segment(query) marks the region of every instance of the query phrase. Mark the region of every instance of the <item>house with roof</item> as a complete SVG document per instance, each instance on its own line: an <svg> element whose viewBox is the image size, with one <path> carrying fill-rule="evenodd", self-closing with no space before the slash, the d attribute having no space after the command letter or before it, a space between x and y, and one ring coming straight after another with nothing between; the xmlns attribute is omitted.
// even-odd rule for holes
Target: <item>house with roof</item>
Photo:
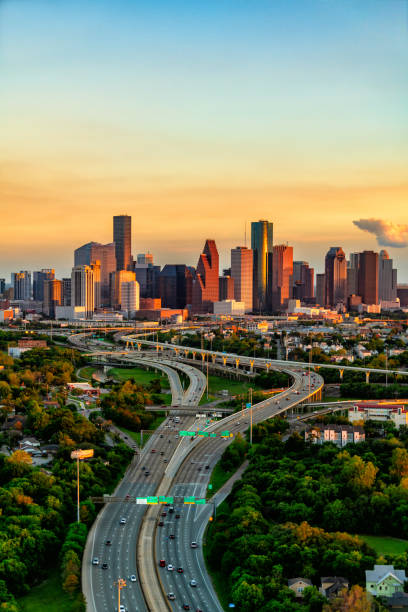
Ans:
<svg viewBox="0 0 408 612"><path fill-rule="evenodd" d="M305 431L305 440L317 444L322 444L326 442L331 442L340 447L345 446L350 443L357 443L365 441L365 433L363 427L359 426L330 424L324 425L314 426Z"/></svg>
<svg viewBox="0 0 408 612"><path fill-rule="evenodd" d="M298 578L289 579L288 582L288 586L295 594L297 598L302 598L304 589L312 586L312 582L308 579L307 578L297 577Z"/></svg>
<svg viewBox="0 0 408 612"><path fill-rule="evenodd" d="M343 590L348 589L349 585L348 579L341 577L333 576L335 577L321 577L321 586L319 589L320 593L328 599L335 597Z"/></svg>
<svg viewBox="0 0 408 612"><path fill-rule="evenodd" d="M366 591L375 596L391 597L398 592L403 592L404 588L404 583L407 579L406 575L404 570L394 569L394 565L375 565L373 570L366 570Z"/></svg>

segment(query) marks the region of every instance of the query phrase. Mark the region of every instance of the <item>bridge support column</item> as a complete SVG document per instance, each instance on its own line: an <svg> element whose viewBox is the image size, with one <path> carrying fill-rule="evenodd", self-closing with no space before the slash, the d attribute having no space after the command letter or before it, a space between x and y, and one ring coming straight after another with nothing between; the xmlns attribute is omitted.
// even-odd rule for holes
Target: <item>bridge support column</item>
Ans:
<svg viewBox="0 0 408 612"><path fill-rule="evenodd" d="M192 352L193 358L194 361L196 357L196 352L194 351Z"/></svg>
<svg viewBox="0 0 408 612"><path fill-rule="evenodd" d="M186 357L187 359L189 352L188 350L184 350L185 359Z"/></svg>
<svg viewBox="0 0 408 612"><path fill-rule="evenodd" d="M240 359L238 358L235 359L236 368L238 371L239 367Z"/></svg>
<svg viewBox="0 0 408 612"><path fill-rule="evenodd" d="M214 354L211 355L212 361L214 364L216 360L216 355Z"/></svg>
<svg viewBox="0 0 408 612"><path fill-rule="evenodd" d="M340 380L343 380L344 370L345 369L341 369L339 370L340 376Z"/></svg>
<svg viewBox="0 0 408 612"><path fill-rule="evenodd" d="M268 373L271 366L271 363L266 363L266 369Z"/></svg>
<svg viewBox="0 0 408 612"><path fill-rule="evenodd" d="M370 384L369 383L370 372L368 371L365 372L366 376L366 384Z"/></svg>
<svg viewBox="0 0 408 612"><path fill-rule="evenodd" d="M250 360L250 369L251 373L253 373L254 367L254 360Z"/></svg>
<svg viewBox="0 0 408 612"><path fill-rule="evenodd" d="M137 343L137 348L139 353L141 350L141 343Z"/></svg>
<svg viewBox="0 0 408 612"><path fill-rule="evenodd" d="M223 356L222 358L224 367L226 367L227 359L228 358Z"/></svg>

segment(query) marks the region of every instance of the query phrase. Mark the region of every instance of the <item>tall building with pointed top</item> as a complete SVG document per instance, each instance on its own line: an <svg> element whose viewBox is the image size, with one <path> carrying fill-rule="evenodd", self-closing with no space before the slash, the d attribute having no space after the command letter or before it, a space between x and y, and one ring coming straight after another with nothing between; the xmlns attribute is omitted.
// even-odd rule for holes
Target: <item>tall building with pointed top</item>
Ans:
<svg viewBox="0 0 408 612"><path fill-rule="evenodd" d="M335 307L339 304L346 304L347 292L347 263L345 253L341 247L331 247L325 257L325 306Z"/></svg>
<svg viewBox="0 0 408 612"><path fill-rule="evenodd" d="M203 251L200 256L197 266L195 279L193 284L192 297L192 312L195 314L203 314L213 312L213 303L218 301L219 297L219 256L215 241L207 238Z"/></svg>
<svg viewBox="0 0 408 612"><path fill-rule="evenodd" d="M385 250L381 250L379 254L379 301L395 301L397 297L397 269L393 268L393 260L389 258L388 252Z"/></svg>
<svg viewBox="0 0 408 612"><path fill-rule="evenodd" d="M115 244L116 266L116 270L129 270L131 266L131 217L127 215L119 215L113 217L113 239Z"/></svg>
<svg viewBox="0 0 408 612"><path fill-rule="evenodd" d="M273 223L263 220L251 223L251 248L253 252L253 298L254 310L261 311L267 310L269 306L269 295L270 277L272 265L273 235Z"/></svg>

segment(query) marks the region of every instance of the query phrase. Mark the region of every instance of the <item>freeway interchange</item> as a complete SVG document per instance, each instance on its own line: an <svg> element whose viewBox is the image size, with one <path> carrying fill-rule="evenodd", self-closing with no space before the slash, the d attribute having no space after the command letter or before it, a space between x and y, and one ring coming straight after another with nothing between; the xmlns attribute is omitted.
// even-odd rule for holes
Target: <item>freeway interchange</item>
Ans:
<svg viewBox="0 0 408 612"><path fill-rule="evenodd" d="M108 503L103 507L90 531L83 559L82 585L89 612L113 612L118 610L117 579L125 579L126 585L121 591L121 612L159 612L184 609L218 612L222 609L206 570L202 548L202 540L205 528L215 509L212 502L203 505L175 503L173 512L163 504L145 506L134 502L135 498L158 495L205 498L211 472L227 445L234 438L210 437L180 437L179 430L204 430L219 433L227 428L232 434L243 433L250 427L251 410L247 408L206 427L202 418L183 415L179 424L167 418L152 436L140 454L136 455L113 495L123 501ZM127 362L148 364L166 371L170 381L173 406L198 406L205 389L205 375L195 367L156 355L141 357L134 350L121 355ZM284 412L319 392L323 385L323 379L313 371L307 377L300 368L283 367L280 363L278 369L291 375L293 383L288 389L253 406L252 417L254 424ZM180 370L191 380L188 389L183 391L178 374ZM83 350L87 347L84 333L82 339L73 343ZM265 367L262 359L251 359L257 367ZM99 565L92 565L93 558L98 558ZM160 560L165 560L165 567L160 567ZM168 565L172 565L175 569L167 570Z"/></svg>

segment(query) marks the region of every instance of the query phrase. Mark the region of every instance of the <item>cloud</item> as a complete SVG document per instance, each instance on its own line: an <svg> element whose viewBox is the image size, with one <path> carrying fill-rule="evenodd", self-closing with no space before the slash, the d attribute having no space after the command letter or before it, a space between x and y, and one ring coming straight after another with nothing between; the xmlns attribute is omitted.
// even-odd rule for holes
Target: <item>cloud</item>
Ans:
<svg viewBox="0 0 408 612"><path fill-rule="evenodd" d="M366 219L354 220L352 223L362 230L373 234L376 236L378 244L382 246L386 246L398 248L402 248L408 246L408 225L397 224L390 222L372 218L370 219Z"/></svg>

